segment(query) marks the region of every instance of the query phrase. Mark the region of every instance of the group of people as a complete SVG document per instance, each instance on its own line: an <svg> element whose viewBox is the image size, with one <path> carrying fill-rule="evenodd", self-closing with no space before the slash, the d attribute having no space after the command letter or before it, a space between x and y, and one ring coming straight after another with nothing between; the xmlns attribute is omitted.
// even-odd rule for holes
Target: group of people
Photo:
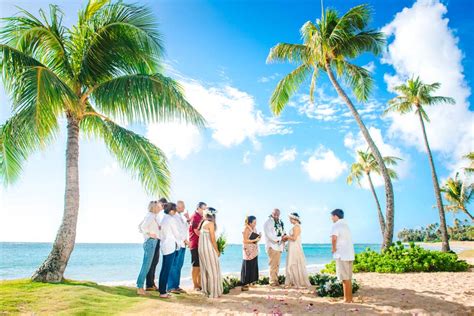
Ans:
<svg viewBox="0 0 474 316"><path fill-rule="evenodd" d="M177 294L186 292L180 287L181 270L183 266L186 247L191 251L192 279L195 290L200 291L210 298L216 298L223 294L223 285L219 259L220 255L216 235L216 210L203 202L198 203L196 210L191 217L185 210L184 201L174 203L161 199L149 203L149 212L139 226L140 231L144 237L144 256L142 266L137 281L137 294L146 296L146 291L159 290L161 298L169 298L171 293ZM301 219L298 213L289 213L289 220L292 226L287 234L278 208L274 210L264 224L265 246L269 261L269 281L271 286L280 286L278 277L282 252L287 251L285 286L300 288L310 288L310 284L301 239ZM334 223L331 232L332 253L336 263L336 274L343 283L345 302L352 302L352 263L354 259L354 249L349 228L344 219L344 211L337 209L331 212L331 218ZM263 235L257 232L257 218L252 215L246 217L242 237L243 259L241 271L242 291L248 291L250 286L256 283L259 277L258 259L259 249L258 244ZM162 266L157 287L155 283L155 272L160 256L160 249L163 256ZM163 216L158 216L161 211L165 212Z"/></svg>

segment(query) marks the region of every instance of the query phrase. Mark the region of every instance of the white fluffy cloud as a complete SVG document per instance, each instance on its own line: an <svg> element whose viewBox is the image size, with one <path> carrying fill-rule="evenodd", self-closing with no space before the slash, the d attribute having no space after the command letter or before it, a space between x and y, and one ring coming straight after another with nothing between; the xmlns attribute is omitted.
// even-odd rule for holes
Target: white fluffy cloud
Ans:
<svg viewBox="0 0 474 316"><path fill-rule="evenodd" d="M197 81L185 78L180 81L187 99L203 116L207 120L208 126L212 133L212 138L218 143L226 147L238 145L248 139L255 147L259 147L258 137L280 134L288 134L292 132L291 128L285 123L276 118L265 116L261 111L256 109L255 100L251 95L229 85L221 87L209 87ZM152 124L148 126L147 137L162 148L166 153L172 156L177 156L183 159L192 153L200 150L203 141L198 129L193 126L189 126L176 123Z"/></svg>
<svg viewBox="0 0 474 316"><path fill-rule="evenodd" d="M384 76L389 89L414 75L419 75L422 80L428 83L437 82L441 83L441 88L437 91L438 95L453 97L456 101L455 105L444 104L425 108L431 120L427 125L428 138L432 149L441 153L448 168L453 171L459 167L460 158L468 152L474 150L474 113L469 110L468 98L470 91L463 74L462 58L463 54L458 45L458 40L448 25L448 20L445 16L448 8L437 0L419 0L410 8L405 8L395 16L394 20L381 29L389 36L388 50L382 61L393 66L396 74ZM416 146L419 150L424 151L421 128L417 118L414 113L401 116L396 114L391 115L391 124L389 131L391 136L400 137L404 142Z"/></svg>
<svg viewBox="0 0 474 316"><path fill-rule="evenodd" d="M333 181L339 177L348 168L347 163L342 161L335 155L333 151L322 146L312 154L307 161L302 161L302 166L304 170L309 176L311 180L318 182L329 182Z"/></svg>
<svg viewBox="0 0 474 316"><path fill-rule="evenodd" d="M285 162L290 162L295 160L297 155L297 152L295 148L291 148L293 149L285 149L277 155L266 155L264 159L264 168L268 170L270 170L274 169L280 165Z"/></svg>
<svg viewBox="0 0 474 316"><path fill-rule="evenodd" d="M383 138L381 130L370 126L368 129L371 136L382 155L383 156L395 156L404 160L399 161L397 166L392 167L398 174L399 178L402 178L409 174L409 157L398 148L385 142ZM344 145L353 152L354 159L358 158L355 153L359 150L366 151L368 146L361 132L356 135L350 132L344 137ZM373 183L375 187L384 185L383 178L373 173L372 177ZM364 178L361 182L361 186L367 190L369 187L368 180Z"/></svg>
<svg viewBox="0 0 474 316"><path fill-rule="evenodd" d="M166 153L169 158L176 156L182 159L195 152L199 151L201 147L202 139L200 132L197 127L178 123L171 122L169 123L161 123L148 125L146 137Z"/></svg>

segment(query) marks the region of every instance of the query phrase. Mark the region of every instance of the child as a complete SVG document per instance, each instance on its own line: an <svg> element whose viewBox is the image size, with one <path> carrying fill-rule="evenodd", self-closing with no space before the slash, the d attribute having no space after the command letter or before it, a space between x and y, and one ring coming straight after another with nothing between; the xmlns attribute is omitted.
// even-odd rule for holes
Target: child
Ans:
<svg viewBox="0 0 474 316"><path fill-rule="evenodd" d="M331 230L332 248L333 257L336 261L336 272L338 279L342 281L344 294L344 303L352 303L352 278L353 262L355 258L354 249L350 230L344 219L344 213L341 209L336 209L331 212L331 218L334 223Z"/></svg>

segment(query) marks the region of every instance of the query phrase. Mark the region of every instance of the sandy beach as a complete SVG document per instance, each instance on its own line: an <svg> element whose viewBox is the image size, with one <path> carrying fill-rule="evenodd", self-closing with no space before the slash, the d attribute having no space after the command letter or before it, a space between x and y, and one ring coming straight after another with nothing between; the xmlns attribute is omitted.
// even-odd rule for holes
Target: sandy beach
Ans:
<svg viewBox="0 0 474 316"><path fill-rule="evenodd" d="M198 315L202 314L221 315L241 314L246 315L266 314L275 315L330 314L342 314L356 312L367 314L397 313L408 314L443 314L472 315L474 311L474 273L470 272L463 273L425 273L391 274L366 273L356 274L355 278L361 283L361 288L356 295L353 304L341 304L341 299L316 297L310 290L306 291L260 286L254 287L248 292L241 292L239 288L233 289L231 293L218 299L209 300L196 293L174 298L167 301L151 299L129 311L125 314L160 315Z"/></svg>

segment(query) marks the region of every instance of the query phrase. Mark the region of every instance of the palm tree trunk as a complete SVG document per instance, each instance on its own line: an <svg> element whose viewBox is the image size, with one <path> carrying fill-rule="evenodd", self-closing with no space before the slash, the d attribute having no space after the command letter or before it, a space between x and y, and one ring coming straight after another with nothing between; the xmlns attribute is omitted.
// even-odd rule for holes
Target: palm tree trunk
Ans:
<svg viewBox="0 0 474 316"><path fill-rule="evenodd" d="M384 180L386 199L386 215L385 213L386 225L382 245L382 249L385 249L390 246L393 240L394 224L394 197L392 183L381 154L376 145L371 137L358 112L349 98L337 81L331 68L328 60L327 59L325 67L331 82L335 88L339 96L344 100L355 119L364 137L380 168L381 174Z"/></svg>
<svg viewBox="0 0 474 316"><path fill-rule="evenodd" d="M444 209L437 175L432 155L427 137L426 132L424 121L419 107L417 111L422 129L424 141L429 160L430 166L431 168L432 178L435 194L440 220L440 227L442 243L442 251L446 252L450 251L449 242L449 238L447 229L445 213Z"/></svg>
<svg viewBox="0 0 474 316"><path fill-rule="evenodd" d="M66 176L65 195L64 212L62 222L51 251L48 257L31 278L35 281L50 282L61 282L69 259L74 247L75 242L79 205L79 172L78 168L79 150L79 123L73 118L68 115L68 123L67 127L68 133L66 155Z"/></svg>
<svg viewBox="0 0 474 316"><path fill-rule="evenodd" d="M366 173L366 174L368 178L371 190L372 193L376 202L377 209L378 213L379 223L381 228L382 238L384 237L385 233L385 222L384 217L382 212L380 203L375 190L370 174L371 173Z"/></svg>

